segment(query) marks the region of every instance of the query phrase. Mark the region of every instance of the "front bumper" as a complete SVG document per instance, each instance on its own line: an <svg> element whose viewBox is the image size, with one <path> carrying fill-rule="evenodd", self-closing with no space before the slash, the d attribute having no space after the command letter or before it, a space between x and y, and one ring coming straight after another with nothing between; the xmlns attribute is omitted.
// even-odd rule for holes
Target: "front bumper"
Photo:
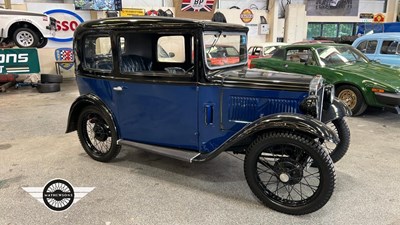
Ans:
<svg viewBox="0 0 400 225"><path fill-rule="evenodd" d="M381 104L385 105L385 108L387 108L395 113L400 114L400 94L390 93L375 93L376 100Z"/></svg>

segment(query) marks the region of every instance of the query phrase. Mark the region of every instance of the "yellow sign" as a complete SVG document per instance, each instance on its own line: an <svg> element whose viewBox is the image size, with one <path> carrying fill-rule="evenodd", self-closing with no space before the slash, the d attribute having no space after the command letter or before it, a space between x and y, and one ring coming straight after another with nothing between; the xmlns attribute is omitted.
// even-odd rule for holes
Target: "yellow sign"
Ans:
<svg viewBox="0 0 400 225"><path fill-rule="evenodd" d="M123 17L140 16L144 16L145 14L145 10L143 9L138 8L134 8L128 9L124 8L123 10L122 8L121 15Z"/></svg>
<svg viewBox="0 0 400 225"><path fill-rule="evenodd" d="M240 18L244 23L248 23L251 22L254 16L253 12L249 9L245 9L241 12L240 17Z"/></svg>
<svg viewBox="0 0 400 225"><path fill-rule="evenodd" d="M381 13L376 14L374 15L373 22L379 23L383 23L385 20L385 15Z"/></svg>

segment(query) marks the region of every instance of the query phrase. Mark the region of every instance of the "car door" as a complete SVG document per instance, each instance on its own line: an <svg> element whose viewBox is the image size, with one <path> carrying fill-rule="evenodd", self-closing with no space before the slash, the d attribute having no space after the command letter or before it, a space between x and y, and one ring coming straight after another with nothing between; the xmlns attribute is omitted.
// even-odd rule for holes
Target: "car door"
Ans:
<svg viewBox="0 0 400 225"><path fill-rule="evenodd" d="M166 146L177 148L198 150L198 141L197 100L198 96L197 85L191 73L186 73L182 67L191 65L191 49L185 49L186 37L179 35L169 36L169 42L161 37L154 41L149 34L127 34L120 38L121 55L119 65L122 81L113 87L118 104L118 120L121 139L149 144ZM170 49L175 49L167 57L158 50L165 49L168 53ZM153 60L146 65L142 65L149 59ZM166 44L159 48L160 44ZM157 40L157 45L153 44ZM139 65L140 70L136 69ZM159 49L154 51L151 49Z"/></svg>

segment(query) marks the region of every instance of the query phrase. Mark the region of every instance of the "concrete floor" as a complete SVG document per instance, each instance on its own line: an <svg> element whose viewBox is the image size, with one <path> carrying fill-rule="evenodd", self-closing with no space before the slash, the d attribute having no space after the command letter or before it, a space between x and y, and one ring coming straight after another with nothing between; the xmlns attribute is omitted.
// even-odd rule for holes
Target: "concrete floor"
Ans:
<svg viewBox="0 0 400 225"><path fill-rule="evenodd" d="M72 81L62 83L62 91L57 93L40 94L30 87L25 87L0 94L0 224L170 224L351 224L400 224L400 146L400 115L369 109L363 117L347 118L352 134L352 141L348 154L336 164L337 182L335 192L330 200L320 211L304 216L291 216L279 213L263 206L255 197L248 187L243 174L243 162L225 153L205 164L190 164L133 149L123 148L121 154L112 163L100 163L93 160L85 154L78 140L76 133L65 134L68 111L71 104L78 95L76 84ZM76 187L96 187L93 191L65 212L52 212L24 191L21 187L42 187L53 178L62 178L69 181Z"/></svg>

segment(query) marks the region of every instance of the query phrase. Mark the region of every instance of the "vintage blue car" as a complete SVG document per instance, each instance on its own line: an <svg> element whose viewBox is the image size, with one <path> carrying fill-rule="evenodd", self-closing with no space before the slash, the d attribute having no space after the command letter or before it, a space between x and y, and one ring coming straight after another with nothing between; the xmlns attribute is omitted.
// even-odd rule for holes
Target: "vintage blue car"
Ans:
<svg viewBox="0 0 400 225"><path fill-rule="evenodd" d="M67 132L77 131L81 144L89 156L98 161L107 162L116 157L122 146L133 147L192 163L206 162L226 151L244 155L244 173L251 190L266 206L281 212L298 215L310 213L319 209L328 201L333 192L335 181L334 163L324 145L328 143L335 143L334 153L340 145L338 159L347 151L350 132L342 117L349 114L348 108L342 103L335 99L333 87L324 85L322 77L313 77L261 70L246 70L247 56L247 28L239 25L168 18L135 17L131 18L112 18L86 22L75 29L74 46L76 53L76 79L81 96L71 105ZM239 53L235 60L221 59L221 63L215 64L207 59L210 49L216 46L233 46Z"/></svg>

